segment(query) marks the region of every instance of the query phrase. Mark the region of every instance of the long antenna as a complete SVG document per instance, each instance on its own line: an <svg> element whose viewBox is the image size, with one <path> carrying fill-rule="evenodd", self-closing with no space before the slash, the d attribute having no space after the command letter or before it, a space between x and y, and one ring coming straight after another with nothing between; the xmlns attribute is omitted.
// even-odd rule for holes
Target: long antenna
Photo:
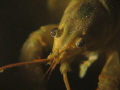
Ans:
<svg viewBox="0 0 120 90"><path fill-rule="evenodd" d="M17 63L6 65L2 67L0 67L0 72L2 72L6 69L10 68L15 67L26 65L39 63L46 63L52 60L50 59L36 59L33 61L27 62L23 62Z"/></svg>

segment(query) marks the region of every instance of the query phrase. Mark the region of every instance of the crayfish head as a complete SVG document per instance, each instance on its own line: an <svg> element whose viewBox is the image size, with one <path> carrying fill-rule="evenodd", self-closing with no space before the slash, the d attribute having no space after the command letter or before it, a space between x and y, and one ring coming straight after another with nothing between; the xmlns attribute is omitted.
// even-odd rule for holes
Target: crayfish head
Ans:
<svg viewBox="0 0 120 90"><path fill-rule="evenodd" d="M70 63L72 61L71 57L72 59L75 55L79 54L83 54L86 48L85 46L86 42L83 38L78 36L78 35L75 34L79 32L80 31L74 32L71 33L68 29L67 31L68 28L64 27L62 29L58 27L59 28L53 28L50 33L51 33L52 36L54 36L54 42L52 52L48 57L48 59L53 59L50 63L50 64L53 63L59 64L60 62L60 64L66 62Z"/></svg>

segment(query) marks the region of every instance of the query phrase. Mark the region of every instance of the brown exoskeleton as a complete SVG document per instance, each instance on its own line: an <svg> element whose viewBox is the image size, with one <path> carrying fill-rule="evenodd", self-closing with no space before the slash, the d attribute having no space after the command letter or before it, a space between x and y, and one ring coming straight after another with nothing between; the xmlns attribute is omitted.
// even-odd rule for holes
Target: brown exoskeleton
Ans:
<svg viewBox="0 0 120 90"><path fill-rule="evenodd" d="M106 57L107 57L105 66L104 67L99 77L99 81L97 90L119 90L120 74L120 62L119 58L120 52L120 44L119 40L120 30L120 10L119 12L120 6L120 1L112 0L71 0L65 11L61 21L59 25L50 25L42 27L40 31L37 31L30 35L30 38L25 42L24 46L22 56L26 55L28 51L28 54L30 49L32 46L37 54L39 51L39 55L35 56L37 57L41 55L42 55L44 49L45 53L48 49L52 48L52 52L45 61L37 61L40 62L47 62L51 65L48 71L52 72L58 63L59 65L60 63L60 70L63 75L63 77L67 90L71 90L70 87L67 76L67 72L71 71L70 70L70 64L74 62L74 58L79 55L83 55L87 57L89 59L85 61L86 62L80 64L79 69L80 67L80 71L79 76L83 78L85 74L87 69L98 57L100 53L105 53ZM50 33L54 38L53 49L51 41L53 41L50 36L49 34L49 30L47 29L51 29ZM28 55L32 56L33 54L32 52ZM2 67L1 70L6 68L7 67ZM30 42L32 38L33 42ZM37 45L33 43L37 42ZM28 50L26 53L24 50Z"/></svg>

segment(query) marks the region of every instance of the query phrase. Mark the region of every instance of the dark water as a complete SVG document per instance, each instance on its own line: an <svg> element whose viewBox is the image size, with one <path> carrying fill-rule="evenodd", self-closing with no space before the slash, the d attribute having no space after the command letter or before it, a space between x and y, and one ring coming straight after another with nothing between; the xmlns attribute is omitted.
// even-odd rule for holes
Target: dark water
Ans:
<svg viewBox="0 0 120 90"><path fill-rule="evenodd" d="M20 50L23 44L30 33L35 30L39 28L40 26L52 23L56 23L52 20L51 21L50 16L48 12L47 11L46 4L46 0L0 0L0 66L1 66L12 63L18 62L19 54L20 54ZM76 72L69 73L68 75L70 83L72 90L95 90L95 89L97 86L98 79L97 79L102 67L102 61L98 60L100 61L94 63L94 65L90 68L89 69L86 76L85 75L85 79L80 79L78 76ZM34 85L27 85L24 80L21 80L21 78L19 74L18 73L18 68L14 68L6 70L3 74L2 72L0 75L0 90L35 90L34 87ZM57 68L52 74L50 79L47 84L48 90L66 90L63 82L62 77L59 71L59 68Z"/></svg>

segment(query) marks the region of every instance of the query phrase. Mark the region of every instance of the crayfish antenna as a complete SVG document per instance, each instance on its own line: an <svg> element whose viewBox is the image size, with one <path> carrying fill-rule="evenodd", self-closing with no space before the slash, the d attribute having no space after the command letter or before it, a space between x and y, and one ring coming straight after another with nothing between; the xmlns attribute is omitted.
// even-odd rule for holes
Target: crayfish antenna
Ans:
<svg viewBox="0 0 120 90"><path fill-rule="evenodd" d="M50 67L48 69L44 75L41 80L43 80L49 72L53 72L51 70L51 69L54 64L53 62ZM49 76L47 80L49 79L50 75ZM52 73L50 73L50 74L51 74Z"/></svg>
<svg viewBox="0 0 120 90"><path fill-rule="evenodd" d="M63 79L67 90L71 90L70 87L67 75L67 72L70 71L69 64L70 63L62 63L60 69L62 76L63 74Z"/></svg>
<svg viewBox="0 0 120 90"><path fill-rule="evenodd" d="M23 62L11 64L1 67L0 68L0 73L1 73L6 69L20 66L33 64L42 63L40 64L45 63L46 63L52 60L50 59L36 59L33 61L27 62Z"/></svg>
<svg viewBox="0 0 120 90"><path fill-rule="evenodd" d="M55 68L57 64L58 63L53 61L51 64L51 65L45 74L42 79L44 79L47 74L48 74L47 81L48 81L50 77L52 72Z"/></svg>
<svg viewBox="0 0 120 90"><path fill-rule="evenodd" d="M67 75L67 72L64 72L63 75L63 79L67 90L71 90L70 87Z"/></svg>

